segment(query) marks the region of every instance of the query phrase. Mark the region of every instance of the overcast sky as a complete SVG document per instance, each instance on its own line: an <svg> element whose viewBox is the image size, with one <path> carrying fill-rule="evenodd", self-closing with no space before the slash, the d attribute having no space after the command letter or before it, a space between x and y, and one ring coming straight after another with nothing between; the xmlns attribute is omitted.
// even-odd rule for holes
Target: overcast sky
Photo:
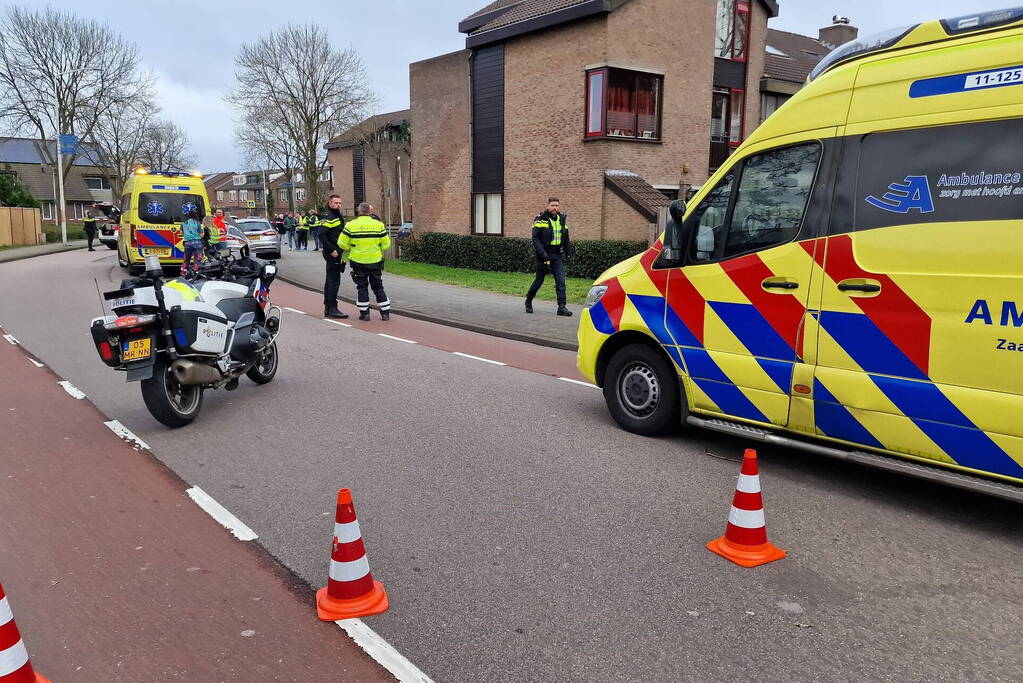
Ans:
<svg viewBox="0 0 1023 683"><path fill-rule="evenodd" d="M373 2L346 0L256 0L211 2L207 0L175 0L171 2L108 0L26 0L20 3L0 2L0 7L15 4L61 7L102 20L140 45L146 66L157 74L163 115L175 120L185 128L204 171L236 170L241 161L234 146L232 114L221 98L234 84L233 59L241 44L285 23L315 22L326 26L336 46L352 45L361 53L380 101L381 113L409 107L408 63L464 48L464 35L457 33L457 22L488 4L490 0L377 0ZM779 0L780 15L769 23L772 28L815 36L818 28L830 24L834 13L847 16L863 35L906 24L1018 4L1010 0L912 0Z"/></svg>

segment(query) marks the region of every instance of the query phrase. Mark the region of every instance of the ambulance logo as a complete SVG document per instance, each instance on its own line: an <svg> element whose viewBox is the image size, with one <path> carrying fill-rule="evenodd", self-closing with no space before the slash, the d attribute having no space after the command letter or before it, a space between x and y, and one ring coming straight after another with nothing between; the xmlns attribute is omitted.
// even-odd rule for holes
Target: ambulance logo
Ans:
<svg viewBox="0 0 1023 683"><path fill-rule="evenodd" d="M913 208L923 214L934 212L934 207L927 176L906 176L904 183L894 182L889 185L888 191L879 199L871 195L865 198L868 203L877 208L893 213L908 214Z"/></svg>

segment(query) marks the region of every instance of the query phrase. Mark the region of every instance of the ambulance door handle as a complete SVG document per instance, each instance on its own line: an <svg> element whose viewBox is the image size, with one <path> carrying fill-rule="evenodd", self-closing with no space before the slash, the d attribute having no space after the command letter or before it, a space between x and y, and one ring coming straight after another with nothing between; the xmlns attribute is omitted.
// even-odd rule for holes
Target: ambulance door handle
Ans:
<svg viewBox="0 0 1023 683"><path fill-rule="evenodd" d="M791 290L798 289L799 285L797 281L782 277L774 277L763 280L762 285L763 289L776 289Z"/></svg>
<svg viewBox="0 0 1023 683"><path fill-rule="evenodd" d="M837 284L838 291L849 292L857 292L867 294L875 294L881 292L881 283L875 280L863 278L854 278L841 281Z"/></svg>

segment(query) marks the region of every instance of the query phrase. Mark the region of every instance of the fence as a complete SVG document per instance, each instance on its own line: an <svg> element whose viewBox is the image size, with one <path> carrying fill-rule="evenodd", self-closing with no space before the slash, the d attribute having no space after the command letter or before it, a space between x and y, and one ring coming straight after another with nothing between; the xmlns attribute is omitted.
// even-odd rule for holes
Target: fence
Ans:
<svg viewBox="0 0 1023 683"><path fill-rule="evenodd" d="M40 210L36 209L9 207L0 207L0 247L7 246L35 245L45 242L45 238L42 227Z"/></svg>

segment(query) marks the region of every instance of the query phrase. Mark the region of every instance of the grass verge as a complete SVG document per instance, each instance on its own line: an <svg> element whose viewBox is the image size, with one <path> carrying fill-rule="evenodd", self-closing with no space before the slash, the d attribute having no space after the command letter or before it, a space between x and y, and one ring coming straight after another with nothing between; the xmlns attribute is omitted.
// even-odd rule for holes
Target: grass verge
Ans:
<svg viewBox="0 0 1023 683"><path fill-rule="evenodd" d="M481 271L397 260L389 260L386 265L386 271L396 275L517 296L524 298L527 291L534 278L534 274L526 273ZM583 304L592 283L590 279L576 278L566 278L566 291L568 303ZM556 301L553 277L548 275L536 298L542 300Z"/></svg>

